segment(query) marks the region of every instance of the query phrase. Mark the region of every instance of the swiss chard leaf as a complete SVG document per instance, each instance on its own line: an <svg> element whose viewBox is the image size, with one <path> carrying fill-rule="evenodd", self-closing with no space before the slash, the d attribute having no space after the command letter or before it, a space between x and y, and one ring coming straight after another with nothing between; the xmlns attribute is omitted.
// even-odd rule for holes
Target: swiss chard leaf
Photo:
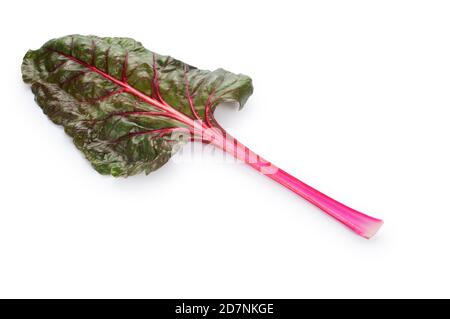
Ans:
<svg viewBox="0 0 450 319"><path fill-rule="evenodd" d="M174 139L174 132L192 132L192 121L199 120L212 126L217 126L212 114L219 103L227 101L237 101L242 107L252 92L251 79L246 75L232 73L222 69L211 71L201 70L171 57L157 54L144 48L141 43L129 38L103 38L92 36L71 35L49 41L37 50L27 52L23 60L22 71L24 81L31 84L36 101L52 121L63 126L74 142L98 172L115 176L125 176L137 174L143 171L148 174L165 164L177 148L186 138Z"/></svg>
<svg viewBox="0 0 450 319"><path fill-rule="evenodd" d="M180 144L189 139L209 143L229 153L317 206L362 236L369 238L382 226L382 221L359 212L334 200L263 159L225 132L214 119L213 112L219 103L227 101L237 101L242 107L253 91L251 79L247 76L218 69L212 72L198 69L173 58L156 54L144 48L140 43L128 38L102 38L94 36L73 35L51 40L37 51L28 51L23 59L22 72L24 81L31 84L37 102L52 121L62 126L98 172L115 176L126 176L154 171L165 164Z"/></svg>

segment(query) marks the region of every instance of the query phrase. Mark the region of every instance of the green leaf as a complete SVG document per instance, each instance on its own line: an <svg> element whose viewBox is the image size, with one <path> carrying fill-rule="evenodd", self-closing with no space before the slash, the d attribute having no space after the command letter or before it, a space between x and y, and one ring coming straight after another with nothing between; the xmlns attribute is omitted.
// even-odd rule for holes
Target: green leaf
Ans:
<svg viewBox="0 0 450 319"><path fill-rule="evenodd" d="M154 171L166 163L181 144L191 139L204 140L202 136L194 136L194 120L200 120L205 128L212 127L221 130L213 116L214 109L220 102L237 101L242 107L253 91L251 80L248 76L232 73L222 69L211 71L201 70L168 56L159 55L146 49L138 42L129 38L103 38L92 36L71 35L48 41L41 49L26 52L22 66L23 80L31 85L37 103L54 123L64 126L65 131L72 137L75 144L84 154L98 172L115 176L126 176Z"/></svg>

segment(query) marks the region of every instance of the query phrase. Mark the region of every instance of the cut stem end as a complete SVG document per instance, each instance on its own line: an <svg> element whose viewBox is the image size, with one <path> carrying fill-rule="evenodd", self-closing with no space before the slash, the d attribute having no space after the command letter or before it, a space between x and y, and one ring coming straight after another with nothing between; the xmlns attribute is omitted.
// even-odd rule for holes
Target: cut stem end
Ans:
<svg viewBox="0 0 450 319"><path fill-rule="evenodd" d="M384 221L383 220L372 218L374 219L363 228L365 229L359 230L355 230L356 233L367 239L369 239L375 235L384 223Z"/></svg>

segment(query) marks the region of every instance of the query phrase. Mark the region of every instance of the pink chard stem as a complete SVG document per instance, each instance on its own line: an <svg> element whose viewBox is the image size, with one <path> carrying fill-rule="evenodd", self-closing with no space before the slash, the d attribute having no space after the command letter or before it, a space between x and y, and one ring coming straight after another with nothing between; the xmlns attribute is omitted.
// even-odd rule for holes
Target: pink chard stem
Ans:
<svg viewBox="0 0 450 319"><path fill-rule="evenodd" d="M264 159L255 153L235 139L230 137L223 139L218 138L215 133L215 138L212 143L263 174L297 194L310 202L348 227L362 237L369 239L376 233L383 224L382 220L369 216L353 209L333 199L301 181L293 176Z"/></svg>

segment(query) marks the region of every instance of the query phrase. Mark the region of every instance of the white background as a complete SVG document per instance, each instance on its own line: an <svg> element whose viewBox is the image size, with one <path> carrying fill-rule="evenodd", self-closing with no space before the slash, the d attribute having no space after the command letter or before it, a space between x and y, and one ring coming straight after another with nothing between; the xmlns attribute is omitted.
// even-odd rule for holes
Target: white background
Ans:
<svg viewBox="0 0 450 319"><path fill-rule="evenodd" d="M136 1L15 1L3 5L1 16L1 84L0 297L111 297L182 298L211 297L293 298L338 297L450 297L450 234L450 165L450 3L446 1ZM265 177L240 164L223 163L214 155L197 153L191 161L173 161L150 175L119 180L96 173L60 128L50 122L34 102L30 88L21 82L20 60L28 49L36 49L49 39L73 33L133 37L158 53L171 55L203 69L223 68L252 76L255 92L242 112L227 106L216 111L218 120L240 140L276 164L333 197L357 209L384 219L386 224L371 241L360 238L310 204Z"/></svg>

